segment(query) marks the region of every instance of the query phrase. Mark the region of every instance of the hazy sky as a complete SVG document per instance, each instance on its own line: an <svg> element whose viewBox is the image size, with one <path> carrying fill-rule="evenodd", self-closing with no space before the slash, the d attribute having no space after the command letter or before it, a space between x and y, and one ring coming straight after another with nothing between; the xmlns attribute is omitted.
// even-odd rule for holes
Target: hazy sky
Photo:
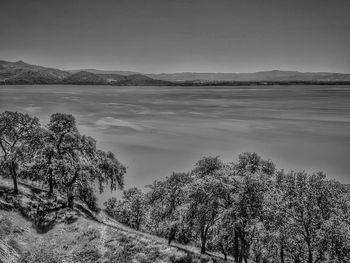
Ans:
<svg viewBox="0 0 350 263"><path fill-rule="evenodd" d="M77 68L90 68L132 70L143 72L180 72L185 71L208 72L249 72L274 69L309 71L317 71L350 72L350 0L342 0L187 0L61 0L57 1L51 0L0 0L0 59L13 61L22 60L32 63L68 69Z"/></svg>

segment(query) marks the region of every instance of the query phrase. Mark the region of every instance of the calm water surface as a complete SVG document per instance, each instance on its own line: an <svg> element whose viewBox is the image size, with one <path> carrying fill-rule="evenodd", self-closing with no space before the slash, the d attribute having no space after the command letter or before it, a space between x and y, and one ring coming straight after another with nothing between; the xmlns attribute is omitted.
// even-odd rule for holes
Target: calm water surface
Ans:
<svg viewBox="0 0 350 263"><path fill-rule="evenodd" d="M329 176L346 183L350 183L350 86L266 86L214 87L123 87L101 86L37 85L39 86L0 86L0 111L9 110L24 112L40 117L43 123L47 123L49 114L57 112L71 113L76 116L81 132L96 138L100 148L115 152L121 161L129 167L126 182L127 188L134 185L141 187L168 175L173 171L189 171L198 159L205 155L220 155L223 160L230 161L235 160L241 151L256 151L264 158L273 160L279 168L290 170L325 171Z"/></svg>

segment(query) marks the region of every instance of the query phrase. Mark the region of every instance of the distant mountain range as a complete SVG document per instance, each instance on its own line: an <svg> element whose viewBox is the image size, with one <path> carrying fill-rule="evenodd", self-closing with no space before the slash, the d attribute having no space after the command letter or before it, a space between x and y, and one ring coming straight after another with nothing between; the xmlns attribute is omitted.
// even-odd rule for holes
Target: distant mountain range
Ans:
<svg viewBox="0 0 350 263"><path fill-rule="evenodd" d="M137 86L148 85L207 85L213 84L218 85L222 84L226 85L245 84L243 83L254 84L274 84L303 83L307 84L320 83L350 83L350 74L321 72L314 72L281 71L277 70L252 73L194 73L190 72L176 73L145 74L129 71L109 71L93 69L73 70L63 70L28 64L22 61L13 62L3 61L0 60L0 84L77 84L81 85L85 84L96 85L133 85Z"/></svg>
<svg viewBox="0 0 350 263"><path fill-rule="evenodd" d="M314 73L308 72L286 71L274 70L272 71L267 71L252 73L195 73L189 72L179 73L165 74L167 73L159 74L148 74L148 76L152 78L156 78L161 80L174 81L191 81L195 80L210 81L230 81L255 82L260 82L265 81L269 82L280 81L350 81L350 74L334 73L320 72Z"/></svg>
<svg viewBox="0 0 350 263"><path fill-rule="evenodd" d="M57 69L33 65L20 61L14 62L0 61L0 84L77 84L104 85L108 84L121 85L168 85L173 83L167 81L154 79L142 74L137 73L125 75L105 72L101 73L97 71L94 73L84 70L72 71L65 71Z"/></svg>

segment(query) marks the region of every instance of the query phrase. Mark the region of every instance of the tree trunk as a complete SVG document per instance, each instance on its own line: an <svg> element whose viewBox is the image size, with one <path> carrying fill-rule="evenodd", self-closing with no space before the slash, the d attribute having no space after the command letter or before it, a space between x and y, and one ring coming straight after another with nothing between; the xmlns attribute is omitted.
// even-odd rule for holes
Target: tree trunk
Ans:
<svg viewBox="0 0 350 263"><path fill-rule="evenodd" d="M68 207L73 208L74 204L74 197L72 193L68 192L67 195Z"/></svg>
<svg viewBox="0 0 350 263"><path fill-rule="evenodd" d="M173 225L170 229L168 241L169 246L171 243L173 239L174 241L176 234L176 227L174 226Z"/></svg>
<svg viewBox="0 0 350 263"><path fill-rule="evenodd" d="M49 196L52 196L53 194L53 184L52 179L50 179L49 186Z"/></svg>
<svg viewBox="0 0 350 263"><path fill-rule="evenodd" d="M239 263L239 242L237 230L235 230L234 236L235 234L234 241L234 255L235 263Z"/></svg>
<svg viewBox="0 0 350 263"><path fill-rule="evenodd" d="M255 263L260 263L262 258L262 256L260 252L256 255L255 259Z"/></svg>
<svg viewBox="0 0 350 263"><path fill-rule="evenodd" d="M280 259L281 263L284 263L284 248L283 243L281 243L280 252Z"/></svg>
<svg viewBox="0 0 350 263"><path fill-rule="evenodd" d="M201 250L201 254L205 254L206 252L205 242L202 241Z"/></svg>
<svg viewBox="0 0 350 263"><path fill-rule="evenodd" d="M225 248L223 244L221 244L221 249L224 256L224 259L226 262L227 258L227 253Z"/></svg>
<svg viewBox="0 0 350 263"><path fill-rule="evenodd" d="M313 263L313 255L311 250L309 246L308 255L308 263Z"/></svg>
<svg viewBox="0 0 350 263"><path fill-rule="evenodd" d="M15 165L12 161L12 165L11 169L12 171L12 175L14 190L14 194L16 194L17 196L18 192L18 186L17 179L17 175L15 167Z"/></svg>
<svg viewBox="0 0 350 263"><path fill-rule="evenodd" d="M201 254L205 254L206 252L206 236L203 232L201 235Z"/></svg>
<svg viewBox="0 0 350 263"><path fill-rule="evenodd" d="M306 229L307 239L306 239L308 250L308 261L306 262L310 263L313 263L313 256L311 246L310 235L308 229Z"/></svg>
<svg viewBox="0 0 350 263"><path fill-rule="evenodd" d="M15 173L12 177L13 179L14 190L14 194L16 194L17 196L18 192L18 189L17 176Z"/></svg>
<svg viewBox="0 0 350 263"><path fill-rule="evenodd" d="M52 171L50 168L48 172L49 174L49 196L52 196L53 194L53 180Z"/></svg>
<svg viewBox="0 0 350 263"><path fill-rule="evenodd" d="M248 261L249 248L247 244L247 242L244 237L243 235L239 236L241 237L241 242L242 246L241 244L241 254L245 263L249 262ZM242 263L242 260L241 261Z"/></svg>

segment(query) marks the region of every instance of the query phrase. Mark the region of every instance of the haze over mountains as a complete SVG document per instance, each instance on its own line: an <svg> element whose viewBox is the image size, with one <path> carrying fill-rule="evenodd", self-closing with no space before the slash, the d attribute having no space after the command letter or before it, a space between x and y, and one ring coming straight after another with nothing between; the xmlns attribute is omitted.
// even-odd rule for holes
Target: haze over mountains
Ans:
<svg viewBox="0 0 350 263"><path fill-rule="evenodd" d="M195 73L191 72L175 73L145 74L129 71L111 71L93 69L73 70L63 70L34 65L21 61L14 62L0 61L0 82L7 84L77 84L104 85L108 84L119 85L173 85L181 83L190 83L203 84L223 82L245 82L262 83L267 82L272 83L277 82L309 82L346 83L350 81L350 74L321 72L308 72L286 71L275 70L252 73Z"/></svg>

